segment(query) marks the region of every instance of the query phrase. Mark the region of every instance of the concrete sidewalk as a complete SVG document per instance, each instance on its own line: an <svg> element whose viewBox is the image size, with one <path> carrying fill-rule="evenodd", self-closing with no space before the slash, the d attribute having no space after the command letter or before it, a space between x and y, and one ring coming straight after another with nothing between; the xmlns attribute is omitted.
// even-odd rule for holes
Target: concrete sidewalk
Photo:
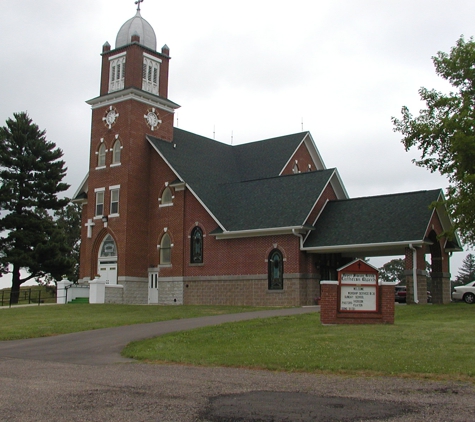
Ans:
<svg viewBox="0 0 475 422"><path fill-rule="evenodd" d="M10 358L90 365L101 365L134 361L120 356L121 350L130 342L158 336L168 333L238 321L279 316L295 315L320 311L318 306L310 307L269 310L194 318L125 326L73 333L58 336L0 342L0 358Z"/></svg>

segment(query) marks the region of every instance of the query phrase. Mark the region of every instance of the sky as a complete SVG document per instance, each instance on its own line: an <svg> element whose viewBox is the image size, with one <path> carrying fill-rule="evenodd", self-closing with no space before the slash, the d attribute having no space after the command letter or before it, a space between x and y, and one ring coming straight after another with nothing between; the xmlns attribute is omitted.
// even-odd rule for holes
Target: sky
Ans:
<svg viewBox="0 0 475 422"><path fill-rule="evenodd" d="M171 53L169 99L181 105L176 114L175 126L233 145L309 130L328 169L337 167L350 198L447 187L446 179L414 165L411 160L418 157L417 151L404 152L400 134L394 132L391 117L399 117L402 105L406 105L415 116L424 105L419 101L418 89L422 86L448 92L451 87L435 74L431 58L439 51L448 52L462 34L467 38L475 34L475 3L464 0L439 1L427 0L297 0L285 3L268 0L242 0L238 2L211 0L185 0L179 1L143 0L140 13L155 29L158 50L166 43ZM53 0L0 0L2 37L0 60L0 126L16 112L27 111L34 122L47 131L47 138L63 150L68 170L66 181L72 186L66 194L71 197L87 173L92 109L84 102L98 96L102 46L107 40L114 49L116 36L122 24L137 13L134 0L87 0L75 1ZM452 274L456 275L466 252L452 257ZM371 262L380 267L384 259Z"/></svg>

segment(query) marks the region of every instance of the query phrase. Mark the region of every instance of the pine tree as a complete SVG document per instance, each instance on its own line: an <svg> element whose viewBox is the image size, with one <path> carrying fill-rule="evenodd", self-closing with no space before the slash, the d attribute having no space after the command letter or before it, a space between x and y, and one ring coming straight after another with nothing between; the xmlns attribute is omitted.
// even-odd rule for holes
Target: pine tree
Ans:
<svg viewBox="0 0 475 422"><path fill-rule="evenodd" d="M462 265L456 278L456 283L464 285L474 280L475 280L475 256L472 254L468 254L463 261Z"/></svg>
<svg viewBox="0 0 475 422"><path fill-rule="evenodd" d="M49 214L67 205L68 199L58 199L57 195L70 187L62 181L66 173L65 163L61 159L64 153L52 142L46 141L46 132L33 123L26 112L14 113L14 119L8 119L5 126L0 128L0 208L2 212L0 220L0 227L2 234L0 238L0 265L12 272L12 303L17 303L21 283L50 274L57 278L71 264L65 255L67 248L64 235ZM29 273L21 279L20 268Z"/></svg>

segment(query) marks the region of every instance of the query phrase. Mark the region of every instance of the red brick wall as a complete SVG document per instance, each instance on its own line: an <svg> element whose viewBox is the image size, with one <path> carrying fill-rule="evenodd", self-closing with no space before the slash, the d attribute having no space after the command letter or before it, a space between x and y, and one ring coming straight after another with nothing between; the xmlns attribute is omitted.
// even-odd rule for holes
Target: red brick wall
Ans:
<svg viewBox="0 0 475 422"><path fill-rule="evenodd" d="M299 172L308 172L308 166L311 165L311 170L313 171L317 170L305 143L302 143L291 158L287 165L283 170L282 174L293 174L293 170L296 160L299 168Z"/></svg>

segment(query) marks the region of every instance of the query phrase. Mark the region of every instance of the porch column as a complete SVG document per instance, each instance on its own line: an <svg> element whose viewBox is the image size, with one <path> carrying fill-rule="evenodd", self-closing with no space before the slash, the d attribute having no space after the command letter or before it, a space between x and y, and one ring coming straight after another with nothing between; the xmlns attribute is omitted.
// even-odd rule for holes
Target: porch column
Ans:
<svg viewBox="0 0 475 422"><path fill-rule="evenodd" d="M451 302L451 287L449 267L449 262L450 256L444 250L441 257L432 257L432 270L431 274L432 284L431 288L432 302L436 304L446 304Z"/></svg>

